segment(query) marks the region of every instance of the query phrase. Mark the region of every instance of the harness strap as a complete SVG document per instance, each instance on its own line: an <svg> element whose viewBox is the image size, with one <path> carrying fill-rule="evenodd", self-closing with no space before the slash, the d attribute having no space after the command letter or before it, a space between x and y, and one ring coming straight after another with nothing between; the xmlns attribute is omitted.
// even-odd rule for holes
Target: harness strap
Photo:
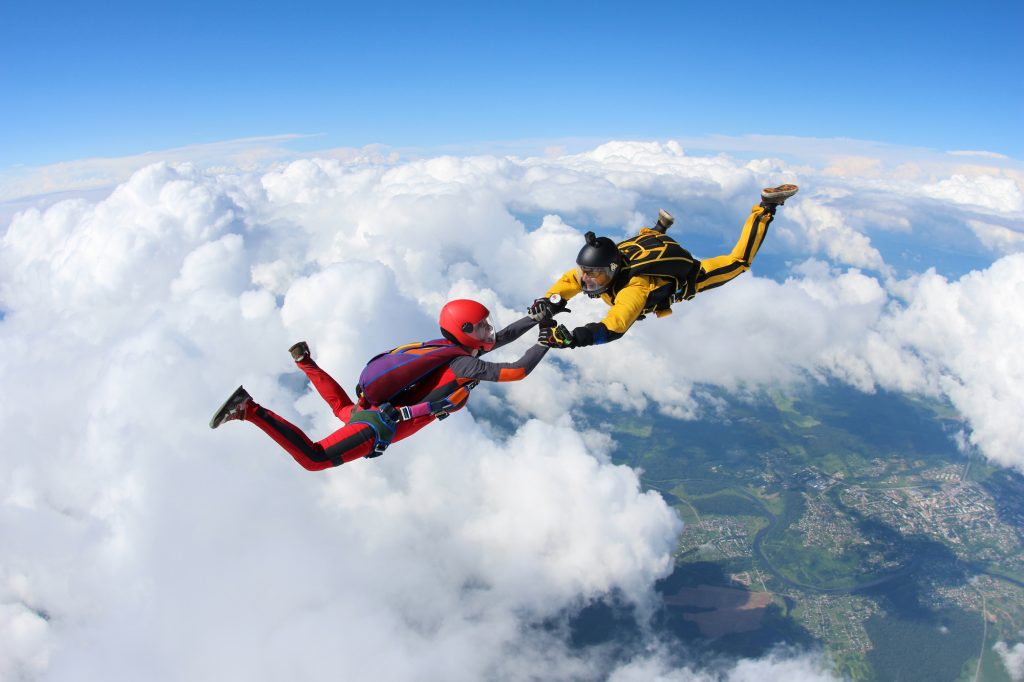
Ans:
<svg viewBox="0 0 1024 682"><path fill-rule="evenodd" d="M396 432L396 426L385 420L378 409L353 410L348 420L349 424L355 423L368 425L374 431L374 444L371 453L365 455L367 459L378 457L382 455L390 445ZM430 403L431 412L439 421L448 417L457 406L451 399L461 393L467 394L465 398L459 397L460 403L464 403L470 390L478 385L479 381L473 381L458 388L446 397Z"/></svg>
<svg viewBox="0 0 1024 682"><path fill-rule="evenodd" d="M479 381L473 381L459 387L447 396L439 400L430 403L431 408L431 412L439 421L448 417L460 404L464 404L468 397L469 392L479 384Z"/></svg>
<svg viewBox="0 0 1024 682"><path fill-rule="evenodd" d="M368 425L375 433L373 451L365 456L369 459L381 456L391 443L395 433L395 427L384 420L377 409L354 410L348 419L348 424L357 423Z"/></svg>

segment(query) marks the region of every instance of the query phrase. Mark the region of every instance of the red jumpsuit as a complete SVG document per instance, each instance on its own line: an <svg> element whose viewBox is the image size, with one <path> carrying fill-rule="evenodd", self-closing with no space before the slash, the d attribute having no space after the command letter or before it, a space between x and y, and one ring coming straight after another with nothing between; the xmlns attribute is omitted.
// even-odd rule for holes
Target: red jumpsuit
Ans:
<svg viewBox="0 0 1024 682"><path fill-rule="evenodd" d="M526 377L543 357L548 348L535 344L518 361L511 363L491 363L469 355L455 358L424 380L404 404L413 406L418 416L398 422L391 443L399 441L413 434L437 418L434 414L415 408L446 399L452 404L446 412L462 409L469 397L469 390L479 381L515 381ZM300 428L251 400L246 406L244 420L255 424L283 448L306 470L317 471L343 464L373 454L377 434L369 424L358 422L349 423L322 440L314 443ZM321 369L310 357L297 363L338 418L348 423L355 410L377 410L364 403L356 404L333 378ZM518 338L537 323L527 316L496 333L495 349Z"/></svg>

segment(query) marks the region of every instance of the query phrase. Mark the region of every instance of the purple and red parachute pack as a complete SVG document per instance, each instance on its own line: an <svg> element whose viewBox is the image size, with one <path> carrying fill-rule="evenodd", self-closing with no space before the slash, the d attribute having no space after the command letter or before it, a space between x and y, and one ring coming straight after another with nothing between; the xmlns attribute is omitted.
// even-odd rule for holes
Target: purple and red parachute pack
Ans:
<svg viewBox="0 0 1024 682"><path fill-rule="evenodd" d="M404 345L378 355L370 360L360 375L357 392L373 406L377 406L395 401L404 392L411 388L434 372L448 364L452 359L469 354L466 349L445 339L437 339L429 341Z"/></svg>

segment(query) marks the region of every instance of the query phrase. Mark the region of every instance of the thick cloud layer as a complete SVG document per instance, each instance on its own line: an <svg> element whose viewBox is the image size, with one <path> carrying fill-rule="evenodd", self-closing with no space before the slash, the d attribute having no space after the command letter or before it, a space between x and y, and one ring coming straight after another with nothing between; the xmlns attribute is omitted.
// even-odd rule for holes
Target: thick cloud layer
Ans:
<svg viewBox="0 0 1024 682"><path fill-rule="evenodd" d="M571 407L591 397L638 409L647 405L687 418L701 414L700 385L713 384L731 390L808 377L837 378L871 391L876 386L947 396L968 420L969 436L985 455L1020 469L1023 437L1007 406L1022 404L1023 370L1012 349L1020 336L1023 261L1011 253L1021 242L1002 238L991 266L955 280L932 272L898 275L872 240L871 214L849 210L851 192L864 181L771 160L688 156L677 143L608 143L586 154L527 160L489 157L305 159L254 173L155 163L135 173L100 201L81 198L19 213L6 230L0 255L0 375L9 399L0 404L0 676L55 679L277 679L295 674L318 680L352 673L381 679L585 678L680 673L658 655L614 671L615 663L568 652L559 636L535 626L613 590L641 611L649 607L652 582L669 571L679 521L657 495L642 493L634 471L610 465L607 434L578 430ZM646 321L611 345L551 356L527 381L509 388L480 387L473 401L490 409L511 409L527 420L508 438L463 413L395 447L384 457L311 476L245 423L210 432L210 411L242 382L263 403L319 435L338 424L315 395L300 392L286 349L294 340L309 339L321 364L350 387L366 359L386 347L434 335L436 312L448 297L472 296L484 301L504 322L512 320L572 262L587 227L622 237L648 220L659 203L677 209L680 235L701 235L726 251L762 185L795 179L806 187L784 208L763 252L791 260L788 278L744 277L679 307L669 320ZM1020 186L997 185L977 200L962 201L970 185L871 180L890 210L881 230L927 231L920 219L937 202L964 235L974 235L973 220L1016 232ZM572 321L580 323L603 315L601 303L574 300ZM818 670L809 658L743 662ZM514 358L531 340L502 353Z"/></svg>
<svg viewBox="0 0 1024 682"><path fill-rule="evenodd" d="M395 244L381 241L362 258L330 259L321 254L337 247L304 233L299 224L280 218L262 186L160 165L143 170L98 205L75 202L20 216L5 236L3 385L19 398L4 402L3 523L6 552L0 575L3 627L14 647L0 662L6 674L48 672L51 679L152 679L279 678L294 669L313 679L334 679L339 671L362 672L376 679L520 677L543 669L584 666L526 629L569 606L615 589L642 605L654 580L671 569L670 551L681 523L655 493L641 494L635 472L603 463L570 424L528 423L505 443L480 432L468 415L431 430L382 460L363 462L317 477L305 473L254 428L235 424L214 434L205 427L212 408L241 380L265 403L323 432L333 427L322 405L290 393L277 379L291 369L284 348L297 337L310 338L320 360L348 384L371 353L432 331L434 311L401 293L400 282L419 272L415 264L396 256L391 268L373 255L395 255ZM441 301L454 282L432 292Z"/></svg>

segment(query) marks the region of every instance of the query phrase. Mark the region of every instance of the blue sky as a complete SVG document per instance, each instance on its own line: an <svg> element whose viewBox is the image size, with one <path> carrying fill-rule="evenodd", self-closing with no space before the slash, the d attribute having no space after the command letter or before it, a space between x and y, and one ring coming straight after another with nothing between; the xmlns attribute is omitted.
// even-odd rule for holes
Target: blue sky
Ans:
<svg viewBox="0 0 1024 682"><path fill-rule="evenodd" d="M411 2L270 4L245 2L105 3L50 2L6 3L0 16L0 169L98 156L115 156L250 136L305 134L311 147L366 145L436 146L533 139L598 138L640 139L751 134L845 137L948 150L984 150L1024 158L1024 82L1023 3L1017 2L933 3L926 7L908 3L611 3L593 2L443 3L437 6Z"/></svg>

